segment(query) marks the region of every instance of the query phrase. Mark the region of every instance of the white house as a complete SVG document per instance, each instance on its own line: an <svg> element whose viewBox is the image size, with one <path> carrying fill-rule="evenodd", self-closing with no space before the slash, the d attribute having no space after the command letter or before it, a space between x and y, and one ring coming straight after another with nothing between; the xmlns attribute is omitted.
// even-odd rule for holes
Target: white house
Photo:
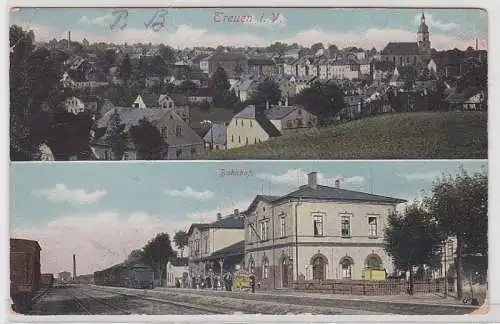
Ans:
<svg viewBox="0 0 500 324"><path fill-rule="evenodd" d="M272 122L262 113L257 112L255 105L250 105L234 116L227 127L227 148L229 149L263 142L273 137L281 136L280 132Z"/></svg>
<svg viewBox="0 0 500 324"><path fill-rule="evenodd" d="M187 288L190 280L188 262L188 258L174 258L169 260L166 267L166 278L165 282L167 287L176 287L176 281L179 281L181 288Z"/></svg>
<svg viewBox="0 0 500 324"><path fill-rule="evenodd" d="M64 101L64 106L66 111L70 113L77 114L81 113L85 111L85 103L77 97L73 96L68 98Z"/></svg>
<svg viewBox="0 0 500 324"><path fill-rule="evenodd" d="M318 185L316 172L311 172L308 176L308 184L300 187L296 190L282 196L257 196L246 211L247 217L245 223L245 266L255 274L263 289L287 288L293 280L362 279L364 268L383 269L389 274L393 271L392 260L383 247L383 232L388 222L388 215L395 210L397 205L406 201L400 199L341 189L339 181L333 186Z"/></svg>

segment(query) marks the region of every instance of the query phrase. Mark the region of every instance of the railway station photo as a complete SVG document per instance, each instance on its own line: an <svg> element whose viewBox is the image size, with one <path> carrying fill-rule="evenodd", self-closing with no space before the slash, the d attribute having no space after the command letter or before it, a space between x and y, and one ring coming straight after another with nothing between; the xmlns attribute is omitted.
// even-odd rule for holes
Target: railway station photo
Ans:
<svg viewBox="0 0 500 324"><path fill-rule="evenodd" d="M470 314L487 301L487 231L487 170L484 161L390 162L279 162L223 162L199 164L152 164L146 168L136 164L91 164L71 165L80 178L71 173L61 176L62 164L17 165L13 167L13 226L10 245L11 265L11 296L14 312L28 315L221 314L423 314ZM451 234L447 226L456 216L445 209L456 199L462 200L460 215L471 215L460 223L467 235ZM46 215L42 220L22 219L14 216L35 213ZM41 173L47 175L34 186L27 180ZM112 205L121 212L95 212L97 207L108 211ZM158 174L167 175L168 182L158 181ZM55 183L50 174L58 174L59 183Z"/></svg>

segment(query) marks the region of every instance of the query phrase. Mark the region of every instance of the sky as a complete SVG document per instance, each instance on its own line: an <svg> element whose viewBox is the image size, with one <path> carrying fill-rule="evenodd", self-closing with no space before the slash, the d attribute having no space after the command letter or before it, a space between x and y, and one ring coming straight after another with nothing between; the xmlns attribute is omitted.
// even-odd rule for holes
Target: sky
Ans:
<svg viewBox="0 0 500 324"><path fill-rule="evenodd" d="M167 231L171 236L178 230L187 230L193 222L215 222L217 211L228 216L234 209L245 210L257 194L284 195L307 183L307 172L318 171L318 184L332 186L338 178L342 188L410 200L421 199L431 187L432 181L444 173L456 173L461 165L469 172L481 171L486 161L462 161L433 161L347 162L337 161L333 162L315 161L305 162L271 161L239 162L216 161L212 162L124 163L11 163L10 221L11 237L38 240L42 249L41 256L42 272L53 273L72 270L72 253L77 254L77 274L87 274L122 262L133 249L140 248L158 233ZM240 172L244 175L227 175L230 170Z"/></svg>
<svg viewBox="0 0 500 324"><path fill-rule="evenodd" d="M115 23L116 19L125 15L117 13L117 9L109 8L23 8L10 12L10 23L34 30L37 41L66 38L69 30L73 40L80 41L85 38L91 42L99 41L131 44L138 42L164 43L177 48L200 46L267 46L276 41L280 41L308 46L318 42L329 44L333 43L340 47L355 46L370 49L374 46L380 51L389 41L416 42L416 35L422 11L414 8L404 9L308 8L221 8L165 8L127 9L126 20L126 27L120 28L125 19ZM438 50L458 48L465 49L469 46L474 46L477 37L481 49L487 49L488 27L488 12L478 9L425 9L425 17L430 30L431 45ZM251 17L243 20L224 18L224 17ZM159 28L164 19L163 28Z"/></svg>

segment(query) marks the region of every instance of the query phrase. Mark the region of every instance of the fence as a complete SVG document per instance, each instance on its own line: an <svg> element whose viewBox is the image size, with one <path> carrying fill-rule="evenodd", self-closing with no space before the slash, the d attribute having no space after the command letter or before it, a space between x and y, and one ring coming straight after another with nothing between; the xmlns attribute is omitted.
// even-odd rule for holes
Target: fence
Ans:
<svg viewBox="0 0 500 324"><path fill-rule="evenodd" d="M339 294L362 295L372 296L377 295L403 295L408 294L409 288L409 281L401 280L370 281L368 280L319 280L299 281L301 280L292 282L292 289L298 291L325 293ZM413 292L420 295L444 293L445 287L445 280L430 280L428 281L414 281L414 287Z"/></svg>

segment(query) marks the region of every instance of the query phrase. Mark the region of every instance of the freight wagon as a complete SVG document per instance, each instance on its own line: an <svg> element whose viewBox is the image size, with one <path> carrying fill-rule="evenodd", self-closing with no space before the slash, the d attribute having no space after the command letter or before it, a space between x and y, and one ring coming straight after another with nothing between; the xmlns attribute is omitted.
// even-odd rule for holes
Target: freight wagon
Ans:
<svg viewBox="0 0 500 324"><path fill-rule="evenodd" d="M42 286L46 287L50 287L52 286L54 282L54 278L53 274L41 274L41 282Z"/></svg>
<svg viewBox="0 0 500 324"><path fill-rule="evenodd" d="M42 285L40 259L40 254L41 248L37 241L21 239L10 239L10 292L14 305L14 309L18 312L26 312L32 299L37 291L41 288Z"/></svg>
<svg viewBox="0 0 500 324"><path fill-rule="evenodd" d="M151 267L140 263L126 264L122 263L101 271L94 272L94 283L97 285L124 287L133 288L150 289L154 289L154 273Z"/></svg>

